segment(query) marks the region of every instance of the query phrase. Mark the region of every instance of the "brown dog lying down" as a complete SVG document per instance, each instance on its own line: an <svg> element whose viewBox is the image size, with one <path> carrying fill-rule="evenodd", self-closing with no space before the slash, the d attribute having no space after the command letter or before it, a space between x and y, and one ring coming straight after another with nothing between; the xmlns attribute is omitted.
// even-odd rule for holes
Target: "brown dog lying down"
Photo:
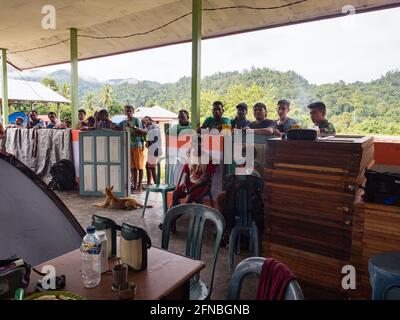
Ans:
<svg viewBox="0 0 400 320"><path fill-rule="evenodd" d="M112 190L113 190L113 186L111 187L106 187L105 192L104 190L105 198L104 202L97 204L95 204L96 207L101 208L121 209L132 210L140 208L143 208L144 206L137 202L135 199L127 197L125 198L119 198L113 195ZM146 206L146 208L151 208L154 206Z"/></svg>

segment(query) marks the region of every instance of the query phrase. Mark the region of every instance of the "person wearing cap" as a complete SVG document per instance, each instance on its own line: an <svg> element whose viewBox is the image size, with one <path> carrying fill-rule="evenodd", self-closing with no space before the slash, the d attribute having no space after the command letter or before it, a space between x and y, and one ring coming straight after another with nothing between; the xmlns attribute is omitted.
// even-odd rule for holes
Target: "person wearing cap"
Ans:
<svg viewBox="0 0 400 320"><path fill-rule="evenodd" d="M22 128L23 126L24 118L20 116L18 117L17 117L15 122L16 128Z"/></svg>
<svg viewBox="0 0 400 320"><path fill-rule="evenodd" d="M281 136L281 134L275 127L275 121L268 119L267 118L267 109L265 104L261 102L259 102L254 105L253 110L254 116L256 120L250 123L248 128L245 129L251 130L256 134L268 136L274 136L272 135Z"/></svg>
<svg viewBox="0 0 400 320"><path fill-rule="evenodd" d="M248 111L248 107L246 103L242 102L236 106L237 112L236 118L231 121L232 125L232 129L243 129L249 126L250 122L246 117Z"/></svg>
<svg viewBox="0 0 400 320"><path fill-rule="evenodd" d="M7 126L7 128L23 128L23 126L24 118L20 116L18 116L15 121L15 124L12 123Z"/></svg>
<svg viewBox="0 0 400 320"><path fill-rule="evenodd" d="M279 100L277 104L277 111L279 118L276 122L276 129L283 133L287 134L287 132L292 126L293 125L297 124L296 120L293 119L288 117L287 115L290 110L290 102L286 100L282 99L284 100Z"/></svg>
<svg viewBox="0 0 400 320"><path fill-rule="evenodd" d="M202 123L201 129L210 129L208 130L216 129L221 132L223 130L229 130L230 133L231 131L231 121L229 118L223 117L224 108L223 107L223 103L220 101L214 101L212 110L213 116L206 118L206 119L203 124Z"/></svg>
<svg viewBox="0 0 400 320"><path fill-rule="evenodd" d="M325 117L326 117L326 107L324 103L320 102L311 103L308 107L310 110L310 116L312 121L319 129L321 136L335 135L336 131L334 125L328 121Z"/></svg>

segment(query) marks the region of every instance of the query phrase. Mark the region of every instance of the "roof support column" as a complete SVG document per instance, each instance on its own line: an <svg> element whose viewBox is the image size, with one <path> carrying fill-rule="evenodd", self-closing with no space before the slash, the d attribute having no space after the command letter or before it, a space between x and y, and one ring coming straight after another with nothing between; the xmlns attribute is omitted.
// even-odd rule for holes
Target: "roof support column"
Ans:
<svg viewBox="0 0 400 320"><path fill-rule="evenodd" d="M192 64L192 87L191 120L192 128L195 129L200 125L200 110L201 102L200 98L201 84L201 49L202 27L202 0L192 0Z"/></svg>
<svg viewBox="0 0 400 320"><path fill-rule="evenodd" d="M72 114L71 119L73 129L76 129L78 124L78 102L79 104L78 97L78 49L77 32L77 28L70 28L70 39L71 61L71 110Z"/></svg>
<svg viewBox="0 0 400 320"><path fill-rule="evenodd" d="M9 109L8 100L8 86L7 65L7 54L6 49L1 49L2 53L2 106L3 124L5 127L8 123L8 107Z"/></svg>

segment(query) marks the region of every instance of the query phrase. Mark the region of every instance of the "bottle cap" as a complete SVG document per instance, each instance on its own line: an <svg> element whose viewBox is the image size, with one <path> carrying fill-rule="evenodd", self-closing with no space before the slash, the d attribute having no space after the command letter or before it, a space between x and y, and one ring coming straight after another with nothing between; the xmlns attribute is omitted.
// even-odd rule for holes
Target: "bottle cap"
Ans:
<svg viewBox="0 0 400 320"><path fill-rule="evenodd" d="M88 226L86 231L87 231L88 234L91 234L95 232L96 231L96 227L94 226Z"/></svg>

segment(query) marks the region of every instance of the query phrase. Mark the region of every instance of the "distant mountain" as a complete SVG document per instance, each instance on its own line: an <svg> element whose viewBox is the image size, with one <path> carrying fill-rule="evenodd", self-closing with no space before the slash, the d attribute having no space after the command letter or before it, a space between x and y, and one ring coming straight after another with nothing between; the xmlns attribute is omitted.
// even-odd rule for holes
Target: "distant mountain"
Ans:
<svg viewBox="0 0 400 320"><path fill-rule="evenodd" d="M129 78L127 79L112 79L105 81L106 83L111 85L114 86L125 84L136 84L140 81L137 79L133 78Z"/></svg>
<svg viewBox="0 0 400 320"><path fill-rule="evenodd" d="M55 80L59 84L70 83L71 79L70 71L63 69L48 73L40 70L32 70L26 71L22 73L10 66L9 65L8 72L9 78L31 81L36 81L40 82L45 78L50 78ZM83 97L89 92L98 92L101 88L107 84L112 86L129 85L134 85L139 83L139 80L134 78L124 79L112 79L105 81L100 81L94 78L95 77L80 76L78 81L79 81L78 87L79 97Z"/></svg>
<svg viewBox="0 0 400 320"><path fill-rule="evenodd" d="M50 78L55 80L59 84L70 83L71 79L70 71L66 70L59 70L49 73L39 70L32 70L26 71L22 73L12 68L9 68L9 77L16 79L41 82L45 78ZM87 92L93 91L95 92L101 89L105 84L105 83L97 80L93 78L83 77L79 77L78 93L79 97L83 97Z"/></svg>

